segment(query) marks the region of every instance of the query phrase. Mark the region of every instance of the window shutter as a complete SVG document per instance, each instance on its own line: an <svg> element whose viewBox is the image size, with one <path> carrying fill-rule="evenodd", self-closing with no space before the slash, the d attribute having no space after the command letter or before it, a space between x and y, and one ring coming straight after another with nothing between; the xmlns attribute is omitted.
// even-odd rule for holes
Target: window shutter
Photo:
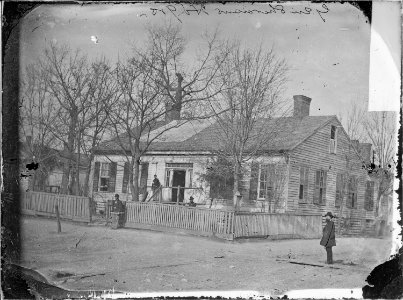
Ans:
<svg viewBox="0 0 403 300"><path fill-rule="evenodd" d="M304 198L305 200L304 189L304 167L300 166L299 179L299 198L300 202L303 202Z"/></svg>
<svg viewBox="0 0 403 300"><path fill-rule="evenodd" d="M340 189L341 185L341 174L337 174L336 181L336 188L335 207L340 207L341 197Z"/></svg>
<svg viewBox="0 0 403 300"><path fill-rule="evenodd" d="M147 181L148 177L149 163L147 162L141 164L141 169L140 184L139 182L141 193L145 193L147 189ZM187 171L186 173L188 173Z"/></svg>
<svg viewBox="0 0 403 300"><path fill-rule="evenodd" d="M304 190L304 198L306 202L308 199L308 195L309 179L309 168L305 167L305 173Z"/></svg>
<svg viewBox="0 0 403 300"><path fill-rule="evenodd" d="M122 186L122 193L127 193L127 188L129 180L130 164L127 162L125 162L124 165L123 179Z"/></svg>
<svg viewBox="0 0 403 300"><path fill-rule="evenodd" d="M322 200L321 204L326 204L326 194L327 178L327 171L323 171L323 188L322 193L323 193L322 197L321 201Z"/></svg>
<svg viewBox="0 0 403 300"><path fill-rule="evenodd" d="M318 204L319 202L319 197L320 193L319 188L320 172L321 171L316 171L315 174L315 186L313 198L313 202L314 204Z"/></svg>
<svg viewBox="0 0 403 300"><path fill-rule="evenodd" d="M370 191L369 187L370 187L369 181L367 181L366 184L365 195L364 200L365 198L364 202L365 200L364 204L364 208L367 210L369 210L370 195Z"/></svg>
<svg viewBox="0 0 403 300"><path fill-rule="evenodd" d="M352 208L353 194L353 182L354 178L352 177L349 178L348 187L348 194L346 206L349 208Z"/></svg>
<svg viewBox="0 0 403 300"><path fill-rule="evenodd" d="M259 164L255 162L252 162L251 167L250 190L249 188L249 199L252 200L256 200L257 198L257 194L259 170Z"/></svg>
<svg viewBox="0 0 403 300"><path fill-rule="evenodd" d="M116 179L117 163L115 162L111 162L110 165L109 183L108 184L108 192L115 192Z"/></svg>
<svg viewBox="0 0 403 300"><path fill-rule="evenodd" d="M95 162L94 165L93 183L93 191L96 192L98 191L99 180L100 170L100 162Z"/></svg>

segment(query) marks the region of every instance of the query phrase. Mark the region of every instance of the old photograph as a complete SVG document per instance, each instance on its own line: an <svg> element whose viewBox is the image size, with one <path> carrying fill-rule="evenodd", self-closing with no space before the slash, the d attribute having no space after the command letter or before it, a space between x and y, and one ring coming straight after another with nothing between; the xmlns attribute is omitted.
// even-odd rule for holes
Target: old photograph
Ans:
<svg viewBox="0 0 403 300"><path fill-rule="evenodd" d="M13 223L18 230L19 254L2 257L10 273L23 279L6 281L2 291L10 298L122 298L142 296L304 297L365 297L390 298L403 280L391 277L388 289L374 289L375 282L367 279L373 269L388 260L399 251L398 200L396 188L398 109L373 109L374 94L384 102L392 101L389 96L379 97L371 83L395 74L374 72L372 54L374 47L374 8L371 3L303 2L234 3L97 3L81 4L45 3L33 5L20 18L9 34L3 54L5 65L18 71L3 79L4 97L14 97L15 116L3 102L3 116L16 117L18 133L2 126L3 134L14 135L16 147L4 142L3 149L19 158L7 160L4 169L18 171L18 178L5 186L3 201L18 212L18 219L11 213L1 219ZM395 63L400 77L400 52L385 59L384 66ZM387 8L401 16L399 4ZM16 291L12 281L29 292ZM385 47L393 43L383 37Z"/></svg>

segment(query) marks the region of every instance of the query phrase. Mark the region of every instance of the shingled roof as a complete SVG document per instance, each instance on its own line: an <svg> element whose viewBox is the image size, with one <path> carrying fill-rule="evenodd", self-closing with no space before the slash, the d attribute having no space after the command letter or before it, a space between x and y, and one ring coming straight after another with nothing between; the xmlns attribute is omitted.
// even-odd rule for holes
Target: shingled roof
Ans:
<svg viewBox="0 0 403 300"><path fill-rule="evenodd" d="M180 121L176 120L167 124L152 131L150 135L156 134L165 128L173 127L159 136L150 146L148 151L176 151L181 152L185 151L196 152L201 152L218 150L223 146L222 130L218 123L213 123L209 120ZM270 132L272 138L261 149L261 151L273 152L278 151L288 151L293 149L314 133L317 130L337 116L308 116L303 118L291 117L268 119L261 119L257 124L255 133ZM114 138L101 144L95 151L95 153L114 153L123 151ZM128 141L121 137L123 144L128 145ZM255 137L259 137L258 133Z"/></svg>

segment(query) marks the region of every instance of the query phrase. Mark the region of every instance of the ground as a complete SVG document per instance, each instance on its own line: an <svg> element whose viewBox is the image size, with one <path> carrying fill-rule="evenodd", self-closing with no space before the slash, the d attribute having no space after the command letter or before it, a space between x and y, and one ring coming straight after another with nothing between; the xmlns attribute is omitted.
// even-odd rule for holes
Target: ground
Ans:
<svg viewBox="0 0 403 300"><path fill-rule="evenodd" d="M114 289L120 291L145 292L166 291L251 290L266 294L281 294L287 290L329 288L361 288L366 284L365 279L373 268L389 258L391 243L389 239L364 238L337 238L337 246L333 248L335 263L332 267L325 265L326 252L319 244L319 240L241 240L232 242L209 238L131 229L122 229L114 230L105 226L92 226L62 222L62 232L57 234L57 225L55 220L30 217L24 217L22 221L22 231L23 247L21 265L36 270L60 287L78 290L95 290ZM290 263L290 261L321 265L322 267Z"/></svg>

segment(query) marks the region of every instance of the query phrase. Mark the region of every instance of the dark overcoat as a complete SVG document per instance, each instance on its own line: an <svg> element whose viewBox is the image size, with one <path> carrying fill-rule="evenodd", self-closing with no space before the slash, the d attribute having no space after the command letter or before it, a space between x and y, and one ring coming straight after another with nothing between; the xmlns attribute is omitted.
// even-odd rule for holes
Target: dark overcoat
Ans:
<svg viewBox="0 0 403 300"><path fill-rule="evenodd" d="M335 235L335 226L333 221L328 221L324 228L323 229L323 235L319 245L321 245L325 247L331 247L336 246Z"/></svg>

